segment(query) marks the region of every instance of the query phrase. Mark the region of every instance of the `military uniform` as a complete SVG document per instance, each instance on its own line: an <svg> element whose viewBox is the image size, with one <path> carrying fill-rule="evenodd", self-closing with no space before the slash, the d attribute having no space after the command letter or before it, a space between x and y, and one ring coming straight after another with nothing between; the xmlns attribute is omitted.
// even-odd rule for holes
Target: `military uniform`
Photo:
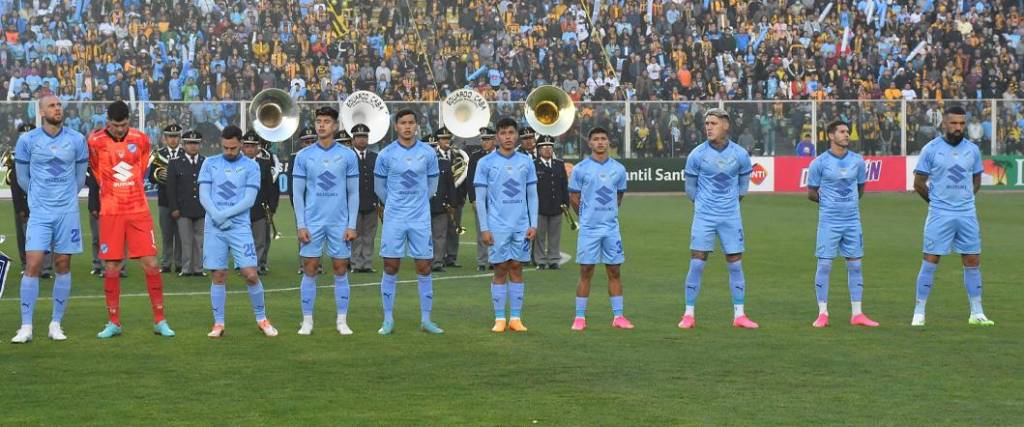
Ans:
<svg viewBox="0 0 1024 427"><path fill-rule="evenodd" d="M560 241L562 214L562 207L569 204L568 189L568 182L564 162L555 158L545 159L539 156L535 163L537 174L538 210L538 220L537 235L533 242L533 258L538 267L542 269L546 268L557 269L560 256ZM541 136L537 149L548 146L553 148L554 140L549 136Z"/></svg>
<svg viewBox="0 0 1024 427"><path fill-rule="evenodd" d="M491 151L485 151L481 145L481 149L475 151L471 154L468 166L467 179L465 185L469 186L467 195L470 203L476 205L475 192L472 186L472 180L475 175L476 167L481 158L493 152L493 147ZM483 271L489 267L493 268L488 261L488 247L483 243L479 218L475 217L476 239L476 263L478 271ZM492 129L483 127L480 131L481 140L493 140L496 136L496 132ZM477 209L473 209L474 216Z"/></svg>
<svg viewBox="0 0 1024 427"><path fill-rule="evenodd" d="M157 168L150 166L148 178L150 182L156 185L158 197L158 217L162 240L161 271L166 273L175 269L180 272L182 268L182 247L175 220L171 216L171 211L169 207L168 194L166 182L167 176L157 177ZM172 124L165 127L162 133L165 139L165 145L157 150L157 155L166 160L167 164L184 154L184 149L177 143L173 148L167 143L171 140L176 141L182 135L182 128L176 124Z"/></svg>
<svg viewBox="0 0 1024 427"><path fill-rule="evenodd" d="M259 166L261 175L260 184L255 203L250 211L250 217L253 239L256 247L258 271L260 275L265 274L268 270L267 260L271 237L271 228L269 224L269 216L273 214L277 208L280 194L278 186L274 179L274 166L271 159L256 156L255 160ZM254 131L249 131L243 136L242 143L247 145L260 144L260 138Z"/></svg>
<svg viewBox="0 0 1024 427"><path fill-rule="evenodd" d="M175 220L182 250L181 265L182 270L178 275L183 277L204 275L202 266L205 210L199 200L198 176L205 157L198 153L193 157L184 152L180 156L169 163L168 170L167 184L168 203L172 217L177 216ZM202 136L196 131L188 131L183 136L183 144L201 144Z"/></svg>
<svg viewBox="0 0 1024 427"><path fill-rule="evenodd" d="M372 265L372 259L374 252L374 244L379 220L377 209L381 206L374 190L374 177L373 173L377 157L377 154L368 150L360 150L352 146L359 163L359 190L360 200L356 227L357 237L353 242L352 247L351 268L356 272L374 272ZM365 125L360 124L353 127L353 137L365 137L369 135L369 128Z"/></svg>
<svg viewBox="0 0 1024 427"><path fill-rule="evenodd" d="M447 230L450 222L448 210L454 201L455 188L449 161L438 158L439 175L436 193L430 198L431 220L432 236L434 257L432 265L433 271L443 272L446 252ZM431 135L426 139L430 145L436 147L437 140L435 135Z"/></svg>

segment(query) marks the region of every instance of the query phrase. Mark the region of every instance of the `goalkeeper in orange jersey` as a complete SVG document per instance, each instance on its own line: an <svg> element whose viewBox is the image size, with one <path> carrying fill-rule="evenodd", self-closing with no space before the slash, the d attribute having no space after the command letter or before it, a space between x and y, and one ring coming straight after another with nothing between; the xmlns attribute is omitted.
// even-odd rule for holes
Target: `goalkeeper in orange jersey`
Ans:
<svg viewBox="0 0 1024 427"><path fill-rule="evenodd" d="M124 258L139 259L144 272L154 317L154 334L169 337L176 335L164 319L163 286L157 254L153 223L145 193L143 180L147 170L151 147L148 137L142 131L129 127L130 111L128 105L121 101L115 101L107 107L107 126L94 132L88 137L89 163L100 188L99 241L100 258L105 262L104 285L109 322L97 336L102 339L112 338L122 333L119 304L120 290L120 270Z"/></svg>

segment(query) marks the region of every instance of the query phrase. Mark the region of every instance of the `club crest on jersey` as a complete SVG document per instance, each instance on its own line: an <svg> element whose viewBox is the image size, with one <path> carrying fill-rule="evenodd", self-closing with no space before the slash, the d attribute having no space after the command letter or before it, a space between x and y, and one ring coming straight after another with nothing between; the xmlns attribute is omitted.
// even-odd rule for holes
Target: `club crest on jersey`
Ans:
<svg viewBox="0 0 1024 427"><path fill-rule="evenodd" d="M724 170L730 167L736 163L734 162L736 162L734 158L719 158L716 160L717 166L718 166L720 170Z"/></svg>
<svg viewBox="0 0 1024 427"><path fill-rule="evenodd" d="M137 150L137 144L132 143L127 145L127 148L130 153L135 153Z"/></svg>
<svg viewBox="0 0 1024 427"><path fill-rule="evenodd" d="M849 171L849 168L838 168L837 172L839 176L844 178L848 175Z"/></svg>
<svg viewBox="0 0 1024 427"><path fill-rule="evenodd" d="M50 145L50 151L53 153L57 153L59 149L60 148L56 145Z"/></svg>
<svg viewBox="0 0 1024 427"><path fill-rule="evenodd" d="M608 180L608 176L607 174L602 172L598 174L599 178L603 181L607 181Z"/></svg>
<svg viewBox="0 0 1024 427"><path fill-rule="evenodd" d="M414 160L410 157L405 157L404 159L407 164L411 164L413 161Z"/></svg>

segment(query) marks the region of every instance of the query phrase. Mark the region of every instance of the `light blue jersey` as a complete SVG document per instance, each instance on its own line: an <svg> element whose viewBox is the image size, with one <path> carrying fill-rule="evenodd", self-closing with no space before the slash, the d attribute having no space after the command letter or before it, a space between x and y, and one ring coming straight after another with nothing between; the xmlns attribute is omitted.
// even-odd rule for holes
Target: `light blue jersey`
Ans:
<svg viewBox="0 0 1024 427"><path fill-rule="evenodd" d="M977 145L965 138L956 146L948 144L943 137L938 137L925 145L921 152L914 173L928 176L929 198L929 213L958 216L975 216L975 201L972 176L983 172L981 153Z"/></svg>
<svg viewBox="0 0 1024 427"><path fill-rule="evenodd" d="M829 150L815 158L809 167L808 180L808 186L819 190L819 223L848 224L859 220L859 193L858 186L866 183L866 174L864 158L855 152L849 151L842 157L837 157Z"/></svg>
<svg viewBox="0 0 1024 427"><path fill-rule="evenodd" d="M695 216L705 218L738 217L740 212L739 205L739 197L745 193L745 182L752 170L752 165L748 154L742 147L730 141L721 151L714 148L709 142L705 141L691 152L686 161L685 174L687 180L696 179L697 186L693 195L695 203Z"/></svg>
<svg viewBox="0 0 1024 427"><path fill-rule="evenodd" d="M207 158L202 164L199 175L198 182L201 186L210 185L209 197L211 206L203 203L208 213L205 220L205 228L208 232L217 228L214 224L215 216L221 216L230 225L219 229L223 231L244 229L251 233L250 210L252 206L251 202L245 207L246 191L251 190L259 191L261 174L258 162L240 154L234 161L228 161L221 154Z"/></svg>
<svg viewBox="0 0 1024 427"><path fill-rule="evenodd" d="M88 150L84 136L80 133L68 128L63 128L54 136L49 135L40 127L21 135L18 139L13 158L18 165L19 183L28 195L28 204L33 216L59 216L67 214L77 215L79 211L78 193L84 182L85 172L88 165Z"/></svg>
<svg viewBox="0 0 1024 427"><path fill-rule="evenodd" d="M574 167L568 185L569 193L580 193L579 231L580 235L591 235L596 236L615 235L619 234L618 207L618 194L626 192L627 186L627 173L623 165L610 157L605 162L599 163L591 158L586 158Z"/></svg>
<svg viewBox="0 0 1024 427"><path fill-rule="evenodd" d="M296 214L297 228L319 228L325 226L355 229L356 216L350 216L349 195L347 182L350 177L358 179L359 173L358 160L352 150L337 143L326 149L318 143L302 149L297 155L294 163L293 178L305 180L303 212L298 211L299 205L296 205ZM355 201L358 206L358 187L356 187Z"/></svg>
<svg viewBox="0 0 1024 427"><path fill-rule="evenodd" d="M529 156L519 152L513 152L511 156L505 157L499 150L495 151L481 158L477 165L474 178L474 186L486 188L486 221L481 221L481 231L490 231L498 233L521 232L536 226L537 206L529 206L527 186L536 185L537 177L534 162Z"/></svg>
<svg viewBox="0 0 1024 427"><path fill-rule="evenodd" d="M396 221L402 223L427 224L428 236L431 216L429 201L431 194L427 178L436 178L439 174L438 160L435 150L425 143L417 141L409 148L404 147L399 141L393 141L378 154L374 171L376 177L384 179L386 183L385 207L384 216L386 222Z"/></svg>

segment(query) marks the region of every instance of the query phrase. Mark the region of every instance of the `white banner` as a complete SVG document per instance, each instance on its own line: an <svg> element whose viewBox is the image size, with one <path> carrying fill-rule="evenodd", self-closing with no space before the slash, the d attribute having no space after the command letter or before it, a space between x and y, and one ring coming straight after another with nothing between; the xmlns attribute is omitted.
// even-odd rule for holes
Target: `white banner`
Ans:
<svg viewBox="0 0 1024 427"><path fill-rule="evenodd" d="M914 155L915 156L906 156L906 191L914 191L914 170L918 162L918 156Z"/></svg>
<svg viewBox="0 0 1024 427"><path fill-rule="evenodd" d="M751 161L753 170L750 177L750 183L749 192L770 192L774 191L775 176L774 157L751 157Z"/></svg>

